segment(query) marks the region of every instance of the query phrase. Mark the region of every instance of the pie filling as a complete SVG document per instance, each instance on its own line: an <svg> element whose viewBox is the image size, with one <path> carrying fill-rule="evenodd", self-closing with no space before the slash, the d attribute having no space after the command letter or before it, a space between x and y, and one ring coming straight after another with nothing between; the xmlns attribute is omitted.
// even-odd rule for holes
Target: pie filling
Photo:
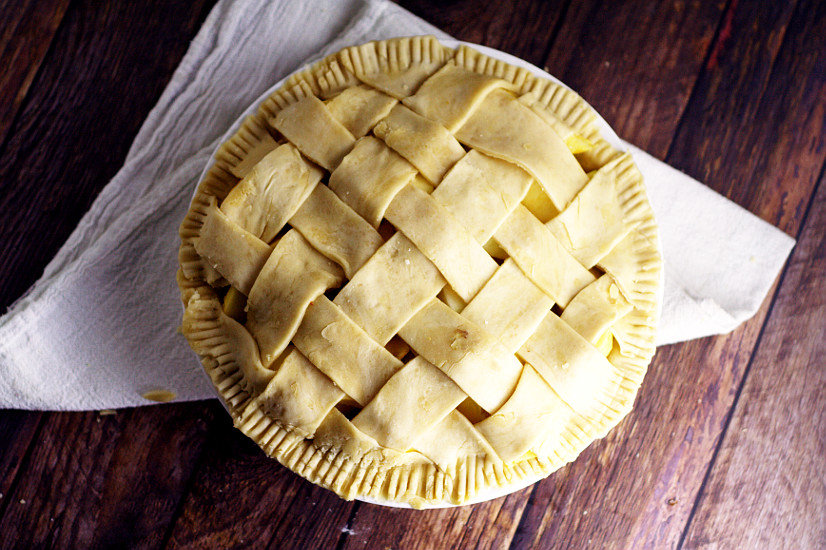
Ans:
<svg viewBox="0 0 826 550"><path fill-rule="evenodd" d="M640 176L630 156L613 149L597 133L594 112L573 92L467 47L448 49L429 36L376 42L342 50L290 78L220 149L181 227L179 283L185 306L183 330L240 429L290 469L346 498L364 497L413 505L460 504L543 477L574 458L628 413L653 352L661 266L655 225Z"/></svg>

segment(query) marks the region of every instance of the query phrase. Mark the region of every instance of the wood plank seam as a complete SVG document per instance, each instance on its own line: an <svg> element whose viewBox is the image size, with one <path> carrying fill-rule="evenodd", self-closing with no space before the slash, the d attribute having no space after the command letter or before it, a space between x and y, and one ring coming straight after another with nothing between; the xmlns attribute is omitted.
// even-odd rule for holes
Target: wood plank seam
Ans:
<svg viewBox="0 0 826 550"><path fill-rule="evenodd" d="M361 506L361 501L356 501L353 506L346 523L336 544L335 550L343 550L351 534L352 526L354 520L358 511ZM267 547L272 547L273 544L278 533L274 533L273 538L268 543Z"/></svg>
<svg viewBox="0 0 826 550"><path fill-rule="evenodd" d="M46 60L53 56L55 45L55 38L61 31L65 25L67 20L67 15L72 8L76 5L76 0L70 0L69 4L61 15L60 21L49 38L49 43L44 54L40 59L34 72L29 75L28 79L28 83L24 83L21 88L25 89L24 96L17 101L17 105L13 108L14 112L4 134L0 143L0 159L4 155L8 144L15 132L15 128L20 116L25 110L30 96L29 92L34 89L41 75Z"/></svg>
<svg viewBox="0 0 826 550"><path fill-rule="evenodd" d="M206 440L202 446L195 464L192 469L183 489L178 496L178 501L161 540L160 548L168 548L174 529L184 510L186 499L192 490L197 478L197 474L204 462L209 448L217 438L216 422L214 420L210 425L207 431Z"/></svg>
<svg viewBox="0 0 826 550"><path fill-rule="evenodd" d="M499 519L502 515L504 510L505 510L505 506L502 506L497 513L492 524L495 525L499 523ZM516 538L516 534L517 530L515 528L511 537L510 545L512 544L514 539ZM528 506L523 506L521 511L519 515L520 520L524 513ZM479 545L477 543L477 548Z"/></svg>
<svg viewBox="0 0 826 550"><path fill-rule="evenodd" d="M12 481L9 486L7 494L4 498L0 499L0 526L4 523L2 520L4 518L12 500L12 496L16 491L22 477L22 473L26 468L30 461L41 432L46 422L46 417L55 413L44 412L31 414L40 414L40 418L23 455L18 465L17 470Z"/></svg>
<svg viewBox="0 0 826 550"><path fill-rule="evenodd" d="M678 548L683 548L694 519L704 495L708 481L717 461L719 453L740 399L746 381L751 371L753 362L762 341L764 333L769 323L782 287L786 279L789 270L791 255L783 269L774 293L771 299L771 303L756 340L741 380L717 442L693 504L679 541ZM819 172L816 184L810 197L799 229L795 237L798 241L806 228L811 216L816 196L826 174L826 162L825 160Z"/></svg>
<svg viewBox="0 0 826 550"><path fill-rule="evenodd" d="M532 487L528 494L527 503L523 510L513 536L508 548L510 550L514 548L516 544L518 544L522 537L520 535L527 532L523 525L524 519L524 511L536 505L536 500L535 491Z"/></svg>
<svg viewBox="0 0 826 550"><path fill-rule="evenodd" d="M713 39L710 42L705 54L700 70L695 79L690 92L688 98L682 108L679 120L676 125L669 144L666 154L664 158L668 159L672 157L676 141L676 137L680 134L687 120L686 115L689 106L692 100L696 95L703 76L706 71L718 41L720 40L727 16L732 12L735 6L732 5L736 0L727 0L726 6L715 30Z"/></svg>
<svg viewBox="0 0 826 550"><path fill-rule="evenodd" d="M690 95L689 99L686 103L674 133L674 137L679 136L686 120L685 114L695 95L698 85L703 82L703 78L708 72L710 62L714 56L718 55L717 46L720 39L720 34L725 27L726 21L729 17L733 18L734 11L737 7L737 0L728 0L728 4L709 48L701 70L696 79ZM774 75L776 63L783 49L786 45L788 25L783 28L783 36L780 38L781 42L781 46L777 48L765 80L756 95L756 106L761 104L766 90ZM675 144L673 137L666 156L666 161L671 158ZM796 11L799 6L799 0L795 0L795 6L789 21L793 19Z"/></svg>
<svg viewBox="0 0 826 550"><path fill-rule="evenodd" d="M541 60L546 61L557 44L556 43L565 21L572 2L572 0L567 0L560 11L560 15L550 33L551 38L548 42L547 47L543 50Z"/></svg>

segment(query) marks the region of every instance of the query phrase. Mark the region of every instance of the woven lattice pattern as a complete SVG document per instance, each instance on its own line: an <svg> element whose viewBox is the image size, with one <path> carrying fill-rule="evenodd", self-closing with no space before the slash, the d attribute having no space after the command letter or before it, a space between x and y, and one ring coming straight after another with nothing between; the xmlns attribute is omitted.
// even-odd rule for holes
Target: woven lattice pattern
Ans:
<svg viewBox="0 0 826 550"><path fill-rule="evenodd" d="M554 470L616 424L630 408L651 353L660 265L653 222L633 160L611 149L594 130L593 115L576 95L464 47L453 52L427 37L374 43L342 51L290 79L222 148L183 225L180 282L185 304L184 333L203 361L241 429L295 471L346 496L373 496L419 504L429 501L463 502L481 490Z"/></svg>

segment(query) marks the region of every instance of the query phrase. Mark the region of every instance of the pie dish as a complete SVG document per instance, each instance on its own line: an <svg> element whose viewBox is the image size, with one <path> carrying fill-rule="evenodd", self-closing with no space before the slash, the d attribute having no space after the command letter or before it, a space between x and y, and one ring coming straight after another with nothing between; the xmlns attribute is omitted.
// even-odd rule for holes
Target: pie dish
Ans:
<svg viewBox="0 0 826 550"><path fill-rule="evenodd" d="M181 228L178 280L185 309L182 329L238 427L267 453L301 476L342 496L417 507L463 504L515 490L558 469L618 423L630 410L652 355L661 290L661 263L657 228L634 160L600 136L595 112L571 90L467 46L449 48L430 36L377 41L342 50L289 77L221 147L198 187Z"/></svg>

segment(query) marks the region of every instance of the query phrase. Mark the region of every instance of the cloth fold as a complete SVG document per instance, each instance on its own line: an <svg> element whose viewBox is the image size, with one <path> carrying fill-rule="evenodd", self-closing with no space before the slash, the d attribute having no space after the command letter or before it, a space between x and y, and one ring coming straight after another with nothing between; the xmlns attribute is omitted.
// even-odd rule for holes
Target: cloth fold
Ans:
<svg viewBox="0 0 826 550"><path fill-rule="evenodd" d="M148 405L142 394L153 389L170 389L180 401L215 397L215 392L178 329L182 313L174 277L177 266L177 231L199 176L226 129L269 87L307 62L347 46L395 36L429 34L448 39L444 33L387 0L281 0L221 1L215 6L137 136L120 171L105 188L34 286L0 318L0 407L51 410L83 410ZM662 344L729 331L756 312L794 243L791 238L697 182L633 147L628 146L644 175L661 230L666 268L666 287L659 339ZM313 20L312 33L304 22Z"/></svg>

